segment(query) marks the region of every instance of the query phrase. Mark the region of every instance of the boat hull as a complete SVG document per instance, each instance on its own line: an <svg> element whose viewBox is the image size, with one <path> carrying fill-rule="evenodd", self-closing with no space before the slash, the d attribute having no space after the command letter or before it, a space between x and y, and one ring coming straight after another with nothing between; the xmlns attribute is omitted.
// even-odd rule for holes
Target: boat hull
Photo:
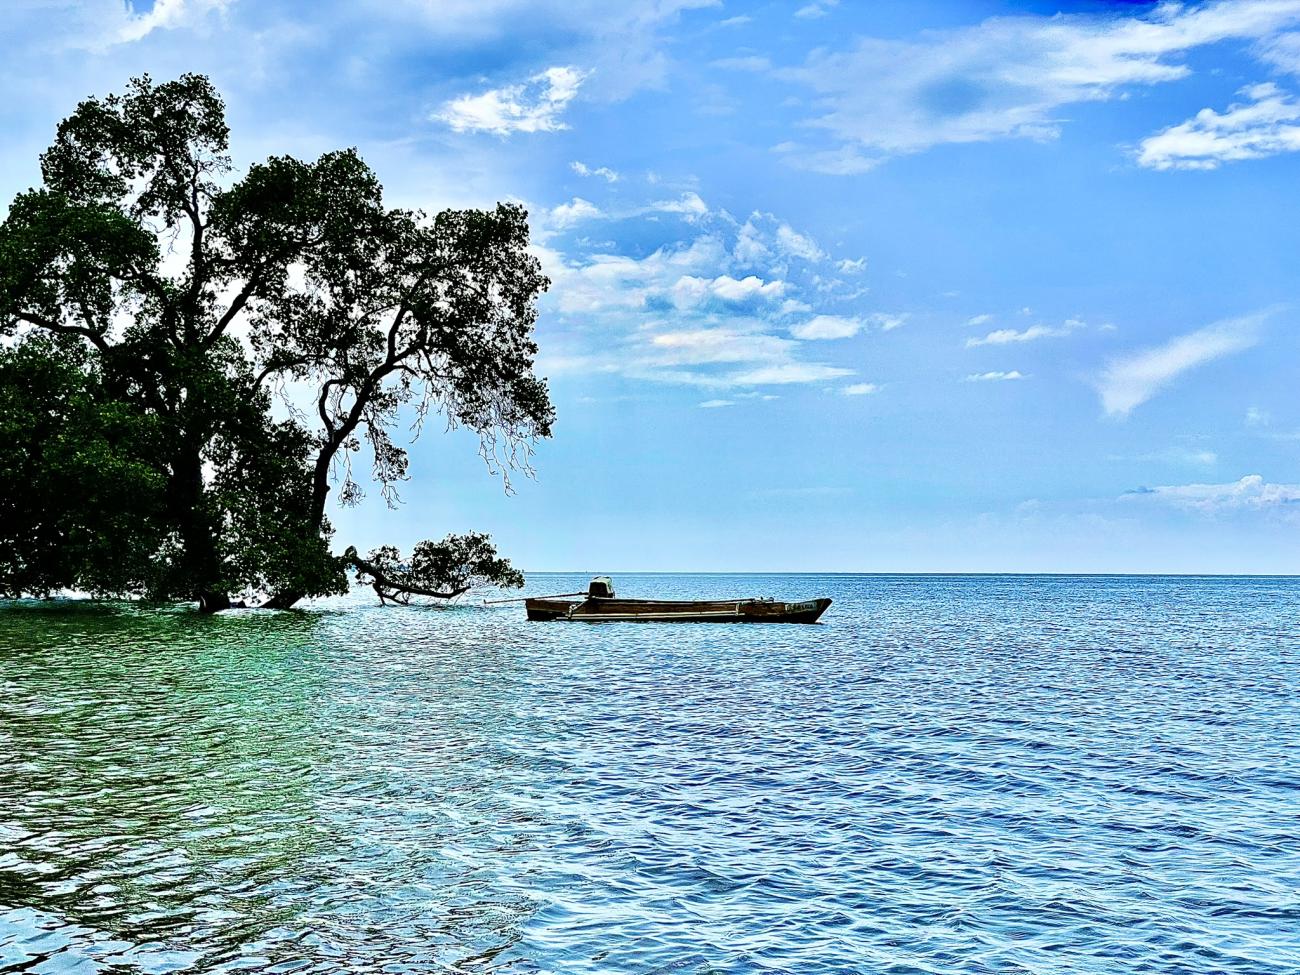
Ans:
<svg viewBox="0 0 1300 975"><path fill-rule="evenodd" d="M607 598L590 598L579 601L552 599L526 599L525 605L529 621L612 622L815 623L831 603L829 598L792 602L763 599L749 599L714 601L680 601Z"/></svg>

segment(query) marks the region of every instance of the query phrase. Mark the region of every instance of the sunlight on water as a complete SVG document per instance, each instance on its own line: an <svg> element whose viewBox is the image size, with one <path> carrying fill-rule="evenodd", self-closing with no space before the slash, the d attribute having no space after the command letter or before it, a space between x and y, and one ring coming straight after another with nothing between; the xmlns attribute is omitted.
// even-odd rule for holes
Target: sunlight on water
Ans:
<svg viewBox="0 0 1300 975"><path fill-rule="evenodd" d="M295 613L234 613L203 619L190 612L26 603L0 610L0 972L949 972L990 973L1269 972L1300 970L1300 711L1295 698L1300 582L1277 579L767 576L621 576L620 596L833 596L823 625L526 624L521 608L377 609L360 598ZM537 575L532 592L571 591L586 578Z"/></svg>

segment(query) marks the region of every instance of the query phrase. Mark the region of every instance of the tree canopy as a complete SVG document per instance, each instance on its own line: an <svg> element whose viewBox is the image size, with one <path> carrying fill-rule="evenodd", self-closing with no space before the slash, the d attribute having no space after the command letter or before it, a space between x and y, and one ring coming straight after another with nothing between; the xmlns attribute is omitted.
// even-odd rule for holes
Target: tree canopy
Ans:
<svg viewBox="0 0 1300 975"><path fill-rule="evenodd" d="M439 596L482 582L518 584L523 580L478 533L419 545L408 564L386 545L367 558L332 555L327 499L354 505L364 494L352 460L361 455L390 505L409 465L407 451L394 436L404 419L436 415L475 432L493 469L526 468L536 440L549 436L554 416L545 381L534 375L536 300L548 284L528 246L527 214L518 205L427 213L384 206L380 183L354 149L329 152L310 162L282 155L234 172L223 103L208 78L190 74L166 83L134 78L124 94L84 100L59 126L54 143L41 158L42 185L17 196L0 226L0 594L43 593L66 589L163 599L197 599L208 610L228 606L232 595L259 594L265 606L284 608L305 597L344 591L349 568L375 581L365 566L385 574L380 598L403 598L400 582Z"/></svg>

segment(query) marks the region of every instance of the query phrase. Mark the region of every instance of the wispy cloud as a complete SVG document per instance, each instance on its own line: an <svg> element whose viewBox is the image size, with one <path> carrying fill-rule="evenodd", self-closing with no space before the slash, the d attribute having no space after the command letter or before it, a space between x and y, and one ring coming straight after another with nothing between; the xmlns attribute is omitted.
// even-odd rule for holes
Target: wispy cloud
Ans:
<svg viewBox="0 0 1300 975"><path fill-rule="evenodd" d="M579 161L575 161L570 164L571 170L582 177L598 177L612 183L619 181L621 177L619 173L608 167L603 166L592 168Z"/></svg>
<svg viewBox="0 0 1300 975"><path fill-rule="evenodd" d="M882 387L874 383L858 383L847 385L841 389L841 394L849 396L855 396L870 395L878 393Z"/></svg>
<svg viewBox="0 0 1300 975"><path fill-rule="evenodd" d="M1063 106L1115 98L1132 89L1178 80L1191 72L1179 58L1195 48L1230 40L1266 41L1300 20L1300 0L1216 0L1200 4L1161 3L1133 17L1113 14L996 17L970 27L928 32L911 39L860 38L843 50L818 48L801 67L778 70L779 76L809 87L819 98L820 113L810 123L827 134L831 145L782 145L786 157L794 164L828 173L861 173L887 156L921 151L939 144L979 142L1005 138L1052 139L1059 134Z"/></svg>
<svg viewBox="0 0 1300 975"><path fill-rule="evenodd" d="M476 95L463 95L448 102L433 117L458 132L483 131L503 136L518 132L548 132L568 128L560 118L589 73L572 66L556 66L534 75L524 83L489 90Z"/></svg>
<svg viewBox="0 0 1300 975"><path fill-rule="evenodd" d="M884 333L904 326L910 317L907 313L896 314L877 312L869 316L869 321Z"/></svg>
<svg viewBox="0 0 1300 975"><path fill-rule="evenodd" d="M852 375L854 370L818 363L790 362L781 364L763 367L734 374L725 378L728 384L753 386L813 383L836 379Z"/></svg>
<svg viewBox="0 0 1300 975"><path fill-rule="evenodd" d="M1206 513L1215 513L1248 510L1290 509L1300 503L1300 485L1269 483L1260 474L1250 474L1233 482L1221 483L1174 485L1141 488L1125 493L1124 499L1163 503L1179 508Z"/></svg>
<svg viewBox="0 0 1300 975"><path fill-rule="evenodd" d="M1226 355L1244 350L1257 344L1260 325L1266 316L1262 313L1216 323L1165 343L1112 361L1098 379L1097 386L1106 415L1123 418L1187 371Z"/></svg>
<svg viewBox="0 0 1300 975"><path fill-rule="evenodd" d="M1017 370L1009 371L989 371L967 375L963 381L968 382L993 382L1022 380L1028 377Z"/></svg>
<svg viewBox="0 0 1300 975"><path fill-rule="evenodd" d="M848 338L857 335L864 325L860 319L833 315L818 315L805 322L791 327L790 334L796 338L806 340L828 340Z"/></svg>
<svg viewBox="0 0 1300 975"><path fill-rule="evenodd" d="M710 399L699 403L699 407L705 409L714 409L730 407L735 405L733 401L725 399Z"/></svg>
<svg viewBox="0 0 1300 975"><path fill-rule="evenodd" d="M974 337L967 339L965 344L967 348L989 345L1001 345L1028 342L1051 337L1063 337L1083 327L1084 323L1076 319L1069 319L1062 326L1054 327L1038 324L1022 330L1008 329L995 330L982 337Z"/></svg>
<svg viewBox="0 0 1300 975"><path fill-rule="evenodd" d="M993 320L993 315L985 313L973 316L967 320L966 326L977 327L986 324Z"/></svg>
<svg viewBox="0 0 1300 975"><path fill-rule="evenodd" d="M839 0L812 0L814 1L803 5L796 9L794 16L801 19L818 19L826 16L831 9L838 5Z"/></svg>
<svg viewBox="0 0 1300 975"><path fill-rule="evenodd" d="M1158 170L1185 169L1211 170L1225 162L1258 159L1282 153L1300 151L1300 103L1272 82L1243 88L1240 93L1247 97L1247 102L1231 104L1223 114L1206 107L1191 119L1143 140L1139 148L1137 158L1140 165Z"/></svg>

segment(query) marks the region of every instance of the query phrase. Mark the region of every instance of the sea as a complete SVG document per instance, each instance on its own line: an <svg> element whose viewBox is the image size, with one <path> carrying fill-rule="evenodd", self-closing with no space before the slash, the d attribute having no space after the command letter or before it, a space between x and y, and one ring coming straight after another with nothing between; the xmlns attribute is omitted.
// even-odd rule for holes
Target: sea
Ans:
<svg viewBox="0 0 1300 975"><path fill-rule="evenodd" d="M27 601L0 605L0 972L49 973L798 973L1298 973L1300 965L1300 578L956 575L621 575L614 577L619 595L663 598L763 596L834 599L820 625L526 623L520 604L380 608L368 591L290 612L233 612L205 618L186 607ZM581 590L588 575L533 574L529 593Z"/></svg>

